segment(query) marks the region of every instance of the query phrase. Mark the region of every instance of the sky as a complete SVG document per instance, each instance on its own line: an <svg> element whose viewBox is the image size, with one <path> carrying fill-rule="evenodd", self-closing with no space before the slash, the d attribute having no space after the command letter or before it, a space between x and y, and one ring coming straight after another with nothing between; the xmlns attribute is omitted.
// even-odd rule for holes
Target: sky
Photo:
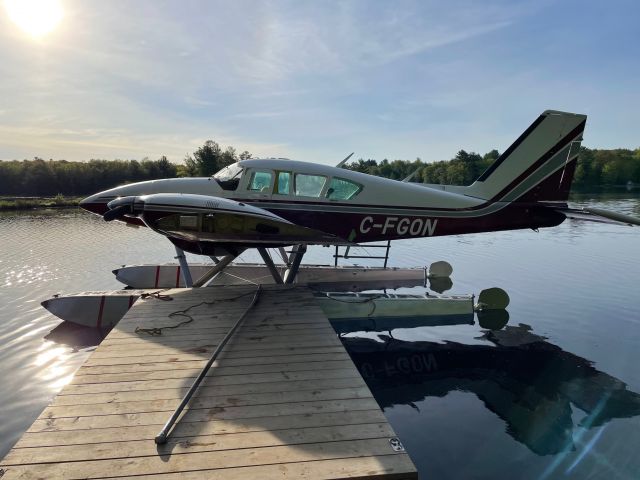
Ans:
<svg viewBox="0 0 640 480"><path fill-rule="evenodd" d="M584 144L591 148L640 148L640 1L537 0L533 1L261 1L59 0L60 11L51 12L50 0L36 0L26 13L26 30L40 13L52 31L34 36L15 23L10 0L0 0L0 123L0 159L46 158L74 160L159 158L162 154L177 163L209 139L252 153L254 157L283 157L333 164L355 151L354 158L438 160L452 158L459 149L484 153L496 147L501 152L546 108L589 114Z"/></svg>

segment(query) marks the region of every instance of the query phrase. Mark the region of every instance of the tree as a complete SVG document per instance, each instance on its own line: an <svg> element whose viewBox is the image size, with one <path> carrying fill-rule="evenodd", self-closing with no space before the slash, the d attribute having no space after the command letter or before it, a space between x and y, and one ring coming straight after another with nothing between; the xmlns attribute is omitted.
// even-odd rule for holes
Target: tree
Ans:
<svg viewBox="0 0 640 480"><path fill-rule="evenodd" d="M156 162L158 172L161 178L170 178L175 177L177 173L177 169L175 165L168 160L166 156L162 155Z"/></svg>
<svg viewBox="0 0 640 480"><path fill-rule="evenodd" d="M191 155L187 154L184 159L184 169L185 176L196 176L199 172L199 168L197 163L195 159Z"/></svg>
<svg viewBox="0 0 640 480"><path fill-rule="evenodd" d="M192 154L197 168L198 175L203 176L211 176L220 169L221 157L221 149L218 143L211 140L207 140L202 147L199 148Z"/></svg>

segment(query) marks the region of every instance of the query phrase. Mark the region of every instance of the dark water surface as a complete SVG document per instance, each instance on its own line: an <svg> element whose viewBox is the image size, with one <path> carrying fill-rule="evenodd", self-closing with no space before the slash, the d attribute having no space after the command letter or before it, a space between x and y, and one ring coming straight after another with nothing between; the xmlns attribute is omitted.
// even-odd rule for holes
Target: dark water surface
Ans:
<svg viewBox="0 0 640 480"><path fill-rule="evenodd" d="M477 293L484 288L500 285L511 295L508 327L493 332L474 325L427 327L345 335L342 339L424 478L640 478L640 229L566 220L560 227L533 232L520 231L395 242L389 263L396 266L419 266L446 259L454 266L452 293ZM120 288L110 270L122 264L171 261L174 253L170 243L147 230L106 223L97 217L73 210L0 214L0 454L1 459L85 360L97 338L90 331L63 339L50 332L61 322L38 304L55 293ZM574 204L587 204L640 216L640 198L628 195L575 198ZM330 250L315 247L304 261L330 263ZM257 258L246 254L242 258L248 262Z"/></svg>

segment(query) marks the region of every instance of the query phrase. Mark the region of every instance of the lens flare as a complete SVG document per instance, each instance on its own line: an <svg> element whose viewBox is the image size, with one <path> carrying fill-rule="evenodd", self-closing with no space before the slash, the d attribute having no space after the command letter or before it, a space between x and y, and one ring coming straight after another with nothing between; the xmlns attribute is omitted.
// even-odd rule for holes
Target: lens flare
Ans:
<svg viewBox="0 0 640 480"><path fill-rule="evenodd" d="M31 36L37 38L41 38L55 29L59 24L63 17L63 10L59 0L4 0L4 5L9 18L20 28Z"/></svg>

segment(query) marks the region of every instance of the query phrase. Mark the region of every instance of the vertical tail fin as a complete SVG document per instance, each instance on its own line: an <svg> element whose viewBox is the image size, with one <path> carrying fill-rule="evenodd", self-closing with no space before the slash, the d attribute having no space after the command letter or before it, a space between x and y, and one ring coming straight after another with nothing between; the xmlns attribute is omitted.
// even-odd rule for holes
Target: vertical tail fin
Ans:
<svg viewBox="0 0 640 480"><path fill-rule="evenodd" d="M465 190L465 194L492 201L520 201L525 202L548 201L563 201L567 200L576 165L580 144L586 121L586 115L547 110L492 164L488 168L476 181Z"/></svg>

